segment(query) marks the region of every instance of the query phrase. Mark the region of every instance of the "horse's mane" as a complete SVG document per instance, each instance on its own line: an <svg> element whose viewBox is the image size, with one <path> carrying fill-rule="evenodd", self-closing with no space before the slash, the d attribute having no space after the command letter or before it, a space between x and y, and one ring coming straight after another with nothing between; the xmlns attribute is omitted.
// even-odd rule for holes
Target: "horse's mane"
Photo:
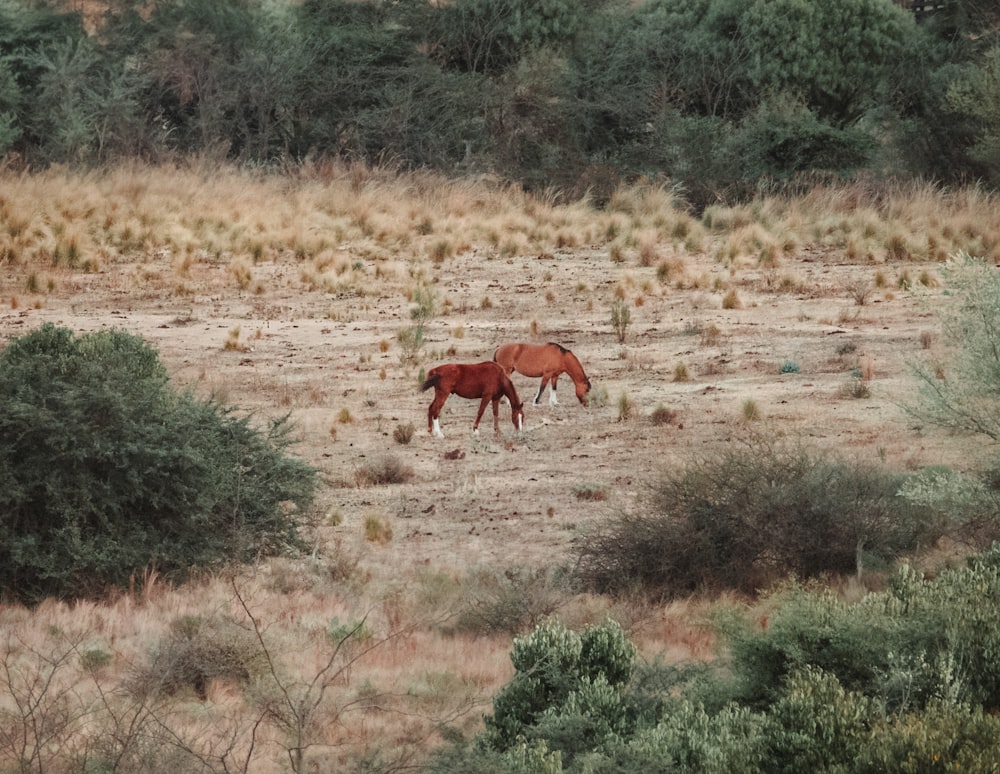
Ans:
<svg viewBox="0 0 1000 774"><path fill-rule="evenodd" d="M566 354L570 352L568 349L559 344L555 342L548 342L548 346L552 346L557 348L562 354Z"/></svg>

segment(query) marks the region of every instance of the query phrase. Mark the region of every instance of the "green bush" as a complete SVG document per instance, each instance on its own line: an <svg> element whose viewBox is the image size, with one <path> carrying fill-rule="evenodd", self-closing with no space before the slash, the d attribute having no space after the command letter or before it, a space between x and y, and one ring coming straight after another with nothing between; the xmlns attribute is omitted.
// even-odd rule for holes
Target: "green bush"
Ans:
<svg viewBox="0 0 1000 774"><path fill-rule="evenodd" d="M998 704L1000 700L1000 546L962 567L926 580L904 565L884 592L871 593L857 602L847 602L826 591L792 585L773 596L749 618L742 606L719 618L720 646L718 657L701 666L634 665L634 650L616 626L606 625L578 635L552 623L538 627L532 635L516 640L512 656L517 672L494 699L494 711L476 745L456 744L436 756L429 770L446 771L616 773L638 771L674 771L704 774L799 772L849 773L947 771L993 771L1000 756Z"/></svg>
<svg viewBox="0 0 1000 774"><path fill-rule="evenodd" d="M579 577L597 591L618 591L638 587L666 596L730 589L753 593L790 574L805 578L830 574L861 573L867 566L882 569L896 557L936 538L940 529L934 508L896 496L905 478L868 466L854 465L799 448L775 445L754 437L746 444L693 463L681 470L668 472L654 485L643 510L629 513L577 545Z"/></svg>
<svg viewBox="0 0 1000 774"><path fill-rule="evenodd" d="M0 591L22 601L36 601L48 595L71 597L96 593L110 585L127 586L142 569L151 567L170 577L181 577L190 569L274 554L299 544L293 511L311 503L316 481L315 470L285 452L291 441L287 418L276 420L260 431L228 408L173 390L156 352L139 338L118 329L74 336L71 331L49 324L12 342L0 355L0 511Z"/></svg>
<svg viewBox="0 0 1000 774"><path fill-rule="evenodd" d="M577 635L557 622L541 624L529 635L515 639L511 659L516 671L515 677L493 698L493 715L485 717L486 729L482 741L489 750L509 751L525 738L540 737L559 740L559 747L571 752L596 745L607 735L623 733L629 718L623 709L621 696L633 673L635 648L615 621L610 621Z"/></svg>
<svg viewBox="0 0 1000 774"><path fill-rule="evenodd" d="M892 578L888 591L869 594L857 603L847 603L829 592L815 592L795 586L779 594L765 628L750 626L740 618L719 620L728 641L734 672L741 676L736 689L741 702L758 708L772 705L783 681L799 669L815 667L834 675L847 690L876 699L886 712L902 714L925 707L938 697L988 710L1000 707L1000 621L994 613L1000 601L1000 545L983 556L972 559L966 567L944 572L932 581L923 578L905 564Z"/></svg>

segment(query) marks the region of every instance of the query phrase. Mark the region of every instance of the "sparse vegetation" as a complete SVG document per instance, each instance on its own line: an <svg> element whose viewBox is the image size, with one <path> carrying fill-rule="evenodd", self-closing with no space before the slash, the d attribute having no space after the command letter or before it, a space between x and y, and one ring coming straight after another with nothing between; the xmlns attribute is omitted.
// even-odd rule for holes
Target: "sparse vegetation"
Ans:
<svg viewBox="0 0 1000 774"><path fill-rule="evenodd" d="M619 343L624 343L627 336L628 329L631 323L631 312L627 302L617 299L612 303L611 310L611 325L614 332Z"/></svg>
<svg viewBox="0 0 1000 774"><path fill-rule="evenodd" d="M48 770L149 771L148 759L177 770L418 769L441 738L470 740L482 731L481 708L509 676L500 663L512 636L554 617L583 630L613 612L635 639L641 680L612 693L592 686L536 725L523 749L484 752L474 744L448 752L476 763L550 761L558 748L564 768L599 767L631 743L630 726L617 727L614 743L595 726L604 718L655 718L629 756L667 732L721 756L738 756L728 732L762 722L770 745L814 744L799 726L783 735L790 716L823 708L818 727L829 728L832 709L857 710L848 678L783 673L735 713L721 711L733 688L705 678L735 663L728 648L742 639L717 622L729 591L716 598L713 572L744 573L739 604L754 634L777 630L787 569L840 602L901 582L892 567L900 556L940 577L940 556L986 549L998 531L991 473L918 468L956 443L926 420L917 429L872 415L870 433L849 432L851 463L837 458L838 432L826 462L894 479L896 511L887 511L875 494L806 468L800 490L760 453L757 474L775 486L742 494L727 470L700 479L698 508L671 506L673 538L707 559L704 578L670 592L617 566L615 583L586 586L562 563L571 541L587 542L612 508L632 507L628 493L646 491L650 459L664 478L710 444L753 429L783 439L803 417L855 419L899 395L899 373L880 342L930 325L901 311L909 294L884 292L870 311L836 314L849 275L881 264L885 290L900 276L923 304L957 308L961 294L949 281L928 292L949 267L920 263L967 245L988 256L999 242L996 200L989 192L855 181L715 208L701 216L667 191L624 187L599 206L488 179L455 179L333 160L309 162L286 172L180 161L163 168L0 170L0 301L16 311L0 320L6 337L55 316L83 329L113 321L151 331L187 392L246 405L253 428L292 412L296 436L322 471L317 518L288 498L276 503L309 553L252 554L250 567L221 566L182 586L164 564L137 569L113 595L95 587L73 607L50 598L30 610L8 603L9 693L24 697L37 676L47 687L38 711L76 723L31 726L36 717L3 715L3 729L56 728L51 742L26 748L25 759ZM489 358L498 337L525 334L571 343L594 381L588 411L560 387L561 407L529 407L528 433L509 443L411 441L427 410L417 390L425 360ZM924 751L992 718L951 708L876 717L861 730L879 734L872 770L890 768L926 729ZM891 664L881 661L883 698L936 672L925 640L908 649L901 634ZM768 650L793 660L815 633L851 641L850 622L829 611L811 617L805 604L795 610L805 629ZM244 635L253 629L224 590L233 572L249 587L276 670L263 672ZM642 328L625 346L598 347L611 298L641 306ZM408 622L416 633L366 663L341 661L314 683L337 641L364 621L339 654L357 653ZM179 656L170 689L137 700L129 682L161 652ZM958 379L957 342L943 333L926 352L934 378ZM392 338L400 324L416 329L424 290L434 293L421 342L408 362ZM787 382L775 375L775 352L808 353L808 377ZM878 384L866 404L830 400L854 366L863 385ZM913 527L913 535L859 537L861 517ZM747 393L768 408L768 423L743 424L738 397ZM909 264L885 264L887 236L904 236ZM719 315L718 296L738 287L746 312ZM602 380L626 399L633 422L614 424L616 406ZM754 563L726 540L730 526L759 552ZM776 265L794 279L795 298L774 293ZM813 543L789 513L816 513ZM622 246L623 264L606 261L606 233ZM159 444L156 456L181 459L190 446ZM746 523L725 510L725 500L745 498ZM761 692L780 700L780 721L764 713ZM244 328L231 355L219 351L236 322ZM7 756L0 731L0 769L20 770L21 759ZM747 376L775 389L765 398L739 382ZM577 741L605 745L590 757L574 757ZM741 568L719 571L714 556L728 552ZM665 752L641 768L678 768ZM183 528L190 546L205 541L205 528ZM797 310L811 338L793 341ZM675 599L650 614L647 594ZM240 265L252 273L247 289L233 281ZM258 459L242 458L241 476L261 469ZM435 262L435 245L447 241L453 251ZM240 488L231 503L262 499ZM777 582L780 591L761 599L754 592ZM732 771L748 770L738 757L723 758ZM970 695L963 681L934 683ZM489 566L468 568L471 557L491 557ZM752 506L768 502L773 526ZM24 284L34 272L37 291L27 298ZM170 622L192 637L187 651ZM157 496L181 496L165 484Z"/></svg>

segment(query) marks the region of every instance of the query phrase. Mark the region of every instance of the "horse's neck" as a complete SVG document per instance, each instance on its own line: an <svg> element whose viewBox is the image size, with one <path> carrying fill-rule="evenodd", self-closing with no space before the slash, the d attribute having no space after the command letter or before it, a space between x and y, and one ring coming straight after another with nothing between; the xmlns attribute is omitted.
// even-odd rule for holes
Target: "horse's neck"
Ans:
<svg viewBox="0 0 1000 774"><path fill-rule="evenodd" d="M574 382L583 382L586 378L582 366L576 357L571 353L567 353L564 359L564 364L566 367L566 371Z"/></svg>

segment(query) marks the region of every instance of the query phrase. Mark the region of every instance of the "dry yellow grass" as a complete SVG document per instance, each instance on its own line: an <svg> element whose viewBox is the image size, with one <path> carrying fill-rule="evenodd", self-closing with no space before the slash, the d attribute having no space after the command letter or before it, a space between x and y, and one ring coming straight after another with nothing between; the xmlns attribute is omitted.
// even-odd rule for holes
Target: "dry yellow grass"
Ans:
<svg viewBox="0 0 1000 774"><path fill-rule="evenodd" d="M840 339L871 334L874 345L886 338L897 296L934 288L936 263L958 249L1000 260L1000 208L995 197L973 188L948 192L925 185L886 193L860 184L814 191L798 199L771 197L740 207L715 207L695 219L670 191L651 187L619 190L604 210L532 195L491 179L450 180L425 172L404 176L356 165L323 164L280 177L216 166L132 167L82 174L55 169L29 175L0 171L0 309L11 310L5 335L22 334L19 314L55 303L65 319L99 292L106 301L90 324L119 323L132 305L153 308L177 380L218 397L244 400L266 414L293 410L314 462L327 466L320 508L336 538L316 537L317 559L274 560L230 577L218 575L176 590L156 581L107 601L0 607L1 655L21 684L57 665L50 706L66 700L76 716L63 735L79 748L88 739L106 738L124 708L140 708L149 746L180 771L184 763L163 734L174 734L198 756L211 757L233 742L233 768L260 720L253 771L287 771L293 728L262 712L281 685L304 693L316 677L330 684L312 715L300 724L309 765L322 769L348 766L375 752L410 765L442 741L435 731L445 721L473 734L495 691L510 677L510 634L473 634L453 626L471 575L502 546L504 518L529 550L551 558L551 545L579 535L579 505L546 492L535 505L514 504L518 517L486 510L513 489L492 467L463 469L425 441L423 396L415 398L418 369L437 357L479 358L497 334L573 338L587 352L587 338L606 337L588 353L605 368L591 375L607 406L531 415L530 456L482 439L462 448L523 481L535 465L572 452L571 470L598 464L636 446L636 422L613 422L618 415L645 416L669 384L685 425L656 435L673 445L637 451L645 457L611 476L630 480L650 458L679 461L699 423L718 433L748 399L738 379L720 390L722 403L686 407L700 396L714 401L715 377L751 358L766 375L793 354L810 376L780 403L754 391L762 422L815 423L792 407L804 389L811 408L823 402L820 379L840 384L843 363L828 365L818 348L786 352L751 315L821 329L846 308ZM150 704L135 704L133 668L146 664L180 620L226 621L252 634L250 611L276 667L246 683L212 677L203 702L189 686ZM714 638L700 623L712 603L690 601L664 606L565 594L558 615L575 627L611 615L625 622L646 656L712 658ZM405 450L414 461L416 484L405 494L387 494L351 481L351 469L400 423L411 420L419 429ZM422 361L402 365L393 341L420 286L435 288L446 324L432 334ZM635 334L627 352L608 342L607 309L615 298L634 298ZM847 274L887 291L863 308L887 319L858 320ZM444 529L453 529L449 564L406 557ZM324 672L336 644L329 633L363 620L365 633ZM893 442L877 429L850 429L843 404L837 419L857 448ZM867 354L858 362L866 382L889 378L889 366ZM212 354L191 359L180 344L203 335ZM532 507L549 543L518 521ZM392 529L366 541L366 515ZM456 501L453 526L436 519L450 499ZM916 458L922 445L905 442L896 453ZM548 430L560 438L535 454ZM854 269L829 278L826 264ZM596 459L587 445L594 437L602 450ZM0 750L0 770L13 765ZM338 342L356 329L357 342ZM488 279L469 278L485 266ZM295 334L277 339L279 325ZM561 478L547 469L538 480Z"/></svg>

